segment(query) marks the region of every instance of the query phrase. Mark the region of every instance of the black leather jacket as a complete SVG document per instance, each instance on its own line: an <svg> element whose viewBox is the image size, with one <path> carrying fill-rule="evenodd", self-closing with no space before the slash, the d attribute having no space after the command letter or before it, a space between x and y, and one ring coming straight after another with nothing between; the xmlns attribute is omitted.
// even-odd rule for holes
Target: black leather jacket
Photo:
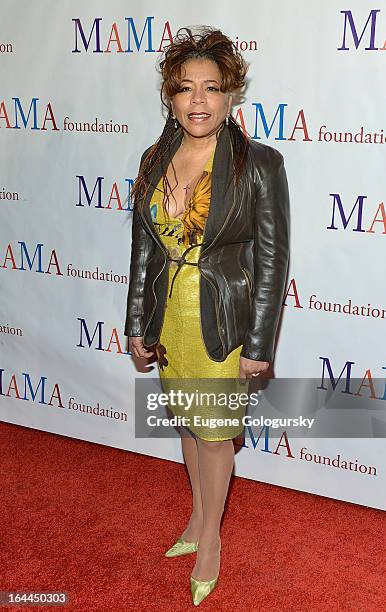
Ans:
<svg viewBox="0 0 386 612"><path fill-rule="evenodd" d="M223 361L233 349L242 345L241 355L254 360L273 361L274 342L285 289L289 257L289 194L283 156L276 149L249 139L249 150L245 175L236 190L233 183L226 189L233 166L233 149L228 127L224 126L219 135L213 161L211 201L198 264L200 271L200 307L202 336L209 356L215 361ZM126 336L143 336L144 346L149 347L158 342L162 328L168 289L169 259L151 219L149 204L154 189L162 175L159 164L150 177L150 185L142 202L134 202L132 233L132 244L125 330ZM183 133L180 127L176 132L171 148L166 157L166 166L181 144ZM141 164L147 153L148 148L142 156Z"/></svg>

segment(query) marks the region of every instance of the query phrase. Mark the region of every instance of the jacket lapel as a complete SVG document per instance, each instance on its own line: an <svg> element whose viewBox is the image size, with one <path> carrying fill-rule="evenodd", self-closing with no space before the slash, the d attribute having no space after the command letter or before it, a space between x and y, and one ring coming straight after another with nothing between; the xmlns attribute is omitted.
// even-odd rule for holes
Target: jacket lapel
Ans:
<svg viewBox="0 0 386 612"><path fill-rule="evenodd" d="M210 205L208 217L205 224L203 240L204 248L209 247L225 224L230 210L232 206L234 189L233 183L229 184L233 169L232 149L228 127L224 126L219 135L213 161L211 195Z"/></svg>
<svg viewBox="0 0 386 612"><path fill-rule="evenodd" d="M208 216L205 224L203 240L203 248L209 247L225 224L234 200L234 184L229 184L233 169L232 147L228 127L224 126L219 134L213 160L212 175L211 196ZM152 172L149 178L149 186L140 208L140 212L144 219L155 240L159 243L159 238L150 213L150 204L156 187L162 176L162 170L167 168L182 142L183 132L180 127L176 133L169 148L162 157L160 162Z"/></svg>

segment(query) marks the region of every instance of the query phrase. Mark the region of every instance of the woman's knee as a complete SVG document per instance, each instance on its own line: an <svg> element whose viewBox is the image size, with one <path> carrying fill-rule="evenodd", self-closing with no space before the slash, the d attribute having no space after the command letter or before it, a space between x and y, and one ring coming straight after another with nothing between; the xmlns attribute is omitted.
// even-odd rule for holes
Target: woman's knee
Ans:
<svg viewBox="0 0 386 612"><path fill-rule="evenodd" d="M215 451L219 450L225 446L225 445L228 441L224 440L216 441L205 440L198 437L197 438L197 443L200 447L205 449Z"/></svg>

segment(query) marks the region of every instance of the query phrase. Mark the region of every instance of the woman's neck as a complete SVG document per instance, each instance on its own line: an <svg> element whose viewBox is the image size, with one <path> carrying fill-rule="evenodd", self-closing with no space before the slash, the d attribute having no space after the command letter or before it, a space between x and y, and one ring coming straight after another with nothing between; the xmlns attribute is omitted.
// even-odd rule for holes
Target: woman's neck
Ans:
<svg viewBox="0 0 386 612"><path fill-rule="evenodd" d="M185 131L183 137L181 144L182 149L188 152L194 153L199 155L201 153L203 154L214 149L216 145L219 132L216 132L206 137L193 137Z"/></svg>

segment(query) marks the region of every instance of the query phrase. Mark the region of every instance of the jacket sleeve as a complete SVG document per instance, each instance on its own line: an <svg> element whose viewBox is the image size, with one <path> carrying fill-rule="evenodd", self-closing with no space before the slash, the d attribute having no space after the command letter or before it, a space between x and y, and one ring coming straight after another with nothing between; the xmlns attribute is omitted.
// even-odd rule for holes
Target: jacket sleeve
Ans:
<svg viewBox="0 0 386 612"><path fill-rule="evenodd" d="M287 179L284 163L284 159L280 152L275 151L277 161L268 169L260 182L256 187L255 215L254 264L254 293L252 297L252 309L249 327L244 339L241 355L250 359L269 362L273 360L275 336L279 319L285 288L289 258L290 221L289 214L289 196Z"/></svg>
<svg viewBox="0 0 386 612"><path fill-rule="evenodd" d="M135 197L132 216L131 255L130 263L129 284L127 298L127 305L124 332L126 336L143 336L144 295L144 287L146 276L147 263L153 253L155 244L153 239L146 229L138 211L138 201ZM148 148L143 154L141 159L140 168L148 151Z"/></svg>

